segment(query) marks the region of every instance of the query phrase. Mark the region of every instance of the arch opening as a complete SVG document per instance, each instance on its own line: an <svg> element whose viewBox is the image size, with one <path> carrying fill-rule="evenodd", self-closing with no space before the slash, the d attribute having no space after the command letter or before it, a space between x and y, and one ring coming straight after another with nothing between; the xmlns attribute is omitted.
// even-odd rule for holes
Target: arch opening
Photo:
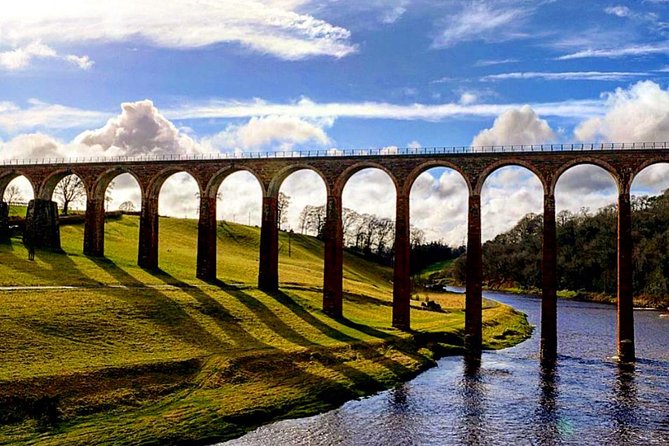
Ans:
<svg viewBox="0 0 669 446"><path fill-rule="evenodd" d="M544 186L536 174L524 166L514 165L507 165L495 170L487 177L481 189L481 229L483 272L483 283L491 288L512 287L528 290L542 288L541 264L542 260Z"/></svg>
<svg viewBox="0 0 669 446"><path fill-rule="evenodd" d="M463 254L465 250L467 231L468 185L460 173L452 168L439 166L427 169L418 175L413 182L410 189L411 255L411 268L412 280L418 274L428 268L434 269L439 281L447 276L446 266ZM458 303L438 292L431 291L430 282L421 287L415 281L412 285L414 298L425 301L432 300L442 305L463 307L465 299L458 299Z"/></svg>
<svg viewBox="0 0 669 446"><path fill-rule="evenodd" d="M669 162L652 164L646 167L636 174L631 185L631 194L633 241L632 273L633 279L632 291L634 296L643 296L644 304L660 308L666 307L669 303L669 217Z"/></svg>
<svg viewBox="0 0 669 446"><path fill-rule="evenodd" d="M78 175L70 173L61 173L53 175L46 183L45 190L49 190L52 184L51 194L48 198L57 204L59 213L58 224L60 228L60 242L62 249L66 252L78 252L83 250L84 240L85 218L88 191L84 182Z"/></svg>
<svg viewBox="0 0 669 446"><path fill-rule="evenodd" d="M200 188L194 177L189 173L181 171L167 174L154 183L154 187L159 187L157 197L158 226L155 230L160 233L158 240L158 259L164 259L160 264L165 265L164 270L169 273L174 272L174 276L185 276L184 271L195 271L197 244L197 217L199 210Z"/></svg>
<svg viewBox="0 0 669 446"><path fill-rule="evenodd" d="M225 176L212 192L216 198L216 217L218 221L217 228L218 236L216 241L217 247L217 268L224 282L242 282L248 284L255 284L258 276L259 242L259 227L261 222L262 200L263 195L262 186L254 174L246 170L239 170Z"/></svg>
<svg viewBox="0 0 669 446"><path fill-rule="evenodd" d="M304 286L319 287L323 285L323 246L313 238L323 239L323 235L326 211L327 187L321 176L316 172L310 169L298 169L289 174L281 183L278 193L279 258L279 281L285 283L299 283Z"/></svg>
<svg viewBox="0 0 669 446"><path fill-rule="evenodd" d="M556 181L555 194L556 203L557 255L557 280L559 290L595 292L615 295L617 288L617 211L618 185L612 174L601 166L587 163L582 163L565 170Z"/></svg>
<svg viewBox="0 0 669 446"><path fill-rule="evenodd" d="M9 205L9 216L25 216L28 204L29 201L33 199L35 195L33 186L29 179L22 175L18 175L0 179L0 190L2 190L2 201Z"/></svg>
<svg viewBox="0 0 669 446"><path fill-rule="evenodd" d="M342 222L344 245L347 249L365 258L390 265L392 261L395 226L396 200L396 186L394 180L383 170L376 168L363 168L351 175L343 186L342 199ZM387 288L379 288L370 283L369 279L352 275L349 266L355 259L348 255L344 255L344 264L343 285L345 291L356 290L356 293L378 298L390 302L392 294L390 286L392 278L387 271L370 266L368 271L374 282L386 284Z"/></svg>

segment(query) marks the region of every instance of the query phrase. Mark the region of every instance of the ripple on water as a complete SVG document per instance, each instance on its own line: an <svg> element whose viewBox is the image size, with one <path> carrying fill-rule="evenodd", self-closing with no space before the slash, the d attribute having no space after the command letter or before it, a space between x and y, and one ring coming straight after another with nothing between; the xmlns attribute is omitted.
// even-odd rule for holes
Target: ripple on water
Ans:
<svg viewBox="0 0 669 446"><path fill-rule="evenodd" d="M371 397L348 402L338 409L313 417L277 422L260 428L225 445L509 445L655 445L669 445L669 318L659 318L658 313L646 311L635 312L638 361L632 366L621 366L612 359L615 352L615 307L596 304L560 301L558 318L560 355L555 367L541 367L538 360L538 330L528 341L504 351L483 353L480 364L472 364L459 357L442 358L436 367L425 372L409 382ZM509 304L526 313L531 324L539 326L539 299L528 298L491 293L487 296Z"/></svg>

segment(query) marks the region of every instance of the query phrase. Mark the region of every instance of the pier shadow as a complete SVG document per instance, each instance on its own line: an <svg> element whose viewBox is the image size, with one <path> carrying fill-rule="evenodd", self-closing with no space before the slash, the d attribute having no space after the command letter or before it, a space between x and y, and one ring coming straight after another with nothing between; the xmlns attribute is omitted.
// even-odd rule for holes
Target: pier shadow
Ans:
<svg viewBox="0 0 669 446"><path fill-rule="evenodd" d="M562 440L560 432L560 417L558 411L557 401L559 394L558 390L559 380L556 360L547 358L541 360L539 368L539 397L535 413L536 422L532 423L536 427L535 438L538 439L539 444L548 445L560 444Z"/></svg>
<svg viewBox="0 0 669 446"><path fill-rule="evenodd" d="M465 355L463 358L463 376L459 383L458 394L461 400L458 431L460 435L462 444L473 445L489 444L490 442L486 435L487 429L485 422L486 398L486 390L481 371L481 358L477 355Z"/></svg>
<svg viewBox="0 0 669 446"><path fill-rule="evenodd" d="M623 363L619 363L614 387L613 398L612 419L619 444L633 444L640 440L636 433L639 426L639 421L637 418L638 400L637 389L635 381L636 369L636 363Z"/></svg>

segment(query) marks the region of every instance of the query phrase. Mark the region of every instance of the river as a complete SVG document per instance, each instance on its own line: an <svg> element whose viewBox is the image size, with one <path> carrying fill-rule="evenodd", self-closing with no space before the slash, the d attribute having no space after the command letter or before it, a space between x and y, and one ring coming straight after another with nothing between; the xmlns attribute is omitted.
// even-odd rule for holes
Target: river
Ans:
<svg viewBox="0 0 669 446"><path fill-rule="evenodd" d="M657 311L635 311L637 362L632 366L620 366L615 360L615 306L558 300L559 357L555 367L541 367L539 359L539 332L537 328L530 339L512 348L494 352L484 352L479 366L459 357L447 357L438 361L438 365L396 388L362 399L348 402L339 408L313 417L281 421L261 427L240 438L223 444L228 446L255 445L468 445L669 445L669 318L660 318ZM487 292L484 296L510 305L527 314L531 325L540 326L540 299Z"/></svg>

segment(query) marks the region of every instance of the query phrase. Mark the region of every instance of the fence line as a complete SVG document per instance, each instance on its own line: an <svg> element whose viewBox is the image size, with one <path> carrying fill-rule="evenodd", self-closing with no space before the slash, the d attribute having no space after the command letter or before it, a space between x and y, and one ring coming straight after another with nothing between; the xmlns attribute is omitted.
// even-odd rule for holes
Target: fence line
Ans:
<svg viewBox="0 0 669 446"><path fill-rule="evenodd" d="M0 161L0 165L38 165L61 164L106 163L131 162L171 161L216 160L238 160L280 158L314 158L333 157L402 156L456 154L550 152L577 151L587 152L591 151L620 150L668 149L669 142L634 142L627 143L549 144L525 145L471 146L365 149L284 151L187 154L153 155L134 156L51 158L21 159L7 159Z"/></svg>

